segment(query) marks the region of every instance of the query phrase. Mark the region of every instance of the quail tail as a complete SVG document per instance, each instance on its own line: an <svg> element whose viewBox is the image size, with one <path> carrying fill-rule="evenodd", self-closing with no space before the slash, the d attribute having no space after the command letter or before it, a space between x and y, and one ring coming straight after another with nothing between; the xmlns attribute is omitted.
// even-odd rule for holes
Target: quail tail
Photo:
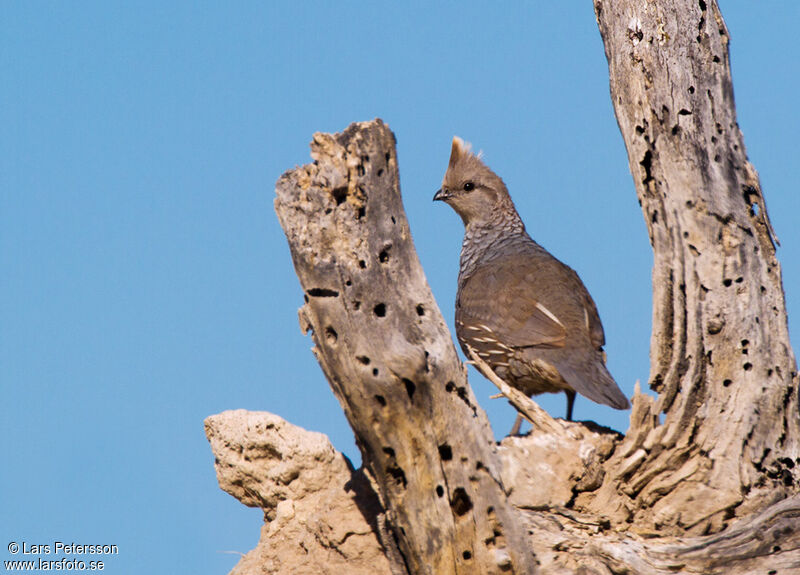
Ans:
<svg viewBox="0 0 800 575"><path fill-rule="evenodd" d="M572 386L575 391L593 401L607 405L616 409L627 409L631 406L628 399L622 392L604 364L600 355L579 358L574 355L557 359L553 361L562 377Z"/></svg>

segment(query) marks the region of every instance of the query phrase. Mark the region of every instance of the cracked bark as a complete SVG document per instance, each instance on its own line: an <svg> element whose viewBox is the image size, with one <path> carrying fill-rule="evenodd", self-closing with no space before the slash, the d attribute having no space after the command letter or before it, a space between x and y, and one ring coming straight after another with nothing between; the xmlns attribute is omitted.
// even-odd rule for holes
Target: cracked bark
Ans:
<svg viewBox="0 0 800 575"><path fill-rule="evenodd" d="M312 144L313 163L286 173L277 183L276 211L287 236L306 302L300 311L301 327L314 333L314 351L354 431L365 465L374 479L406 568L412 573L533 573L534 563L517 510L509 503L500 477L501 464L487 418L475 400L444 321L429 288L413 246L401 199L394 136L385 124L378 121L353 125L338 135L315 134Z"/></svg>
<svg viewBox="0 0 800 575"><path fill-rule="evenodd" d="M654 295L650 387L660 394L657 403L646 402L608 467L618 467L586 510L600 511L614 500L619 509L611 516L633 522L640 531L702 534L719 531L732 520L797 492L798 415L796 363L789 341L780 267L775 252L775 241L755 168L748 162L742 134L736 121L728 51L729 35L715 1L608 2L595 0L595 8L608 59L612 99L654 252L653 287ZM656 425L659 413L664 414L664 423Z"/></svg>
<svg viewBox="0 0 800 575"><path fill-rule="evenodd" d="M401 201L394 136L380 120L353 125L338 135L315 134L310 164L285 173L277 183L276 211L285 230L306 302L300 311L301 329L314 333L315 353L355 433L367 473L372 479L379 505L356 504L381 543L393 573L531 573L537 568L546 573L789 573L800 568L800 524L797 370L789 340L780 268L762 190L736 121L728 54L729 35L714 0L593 1L609 64L611 95L654 252L650 385L658 399L635 392L630 427L624 438L584 423L557 423L539 409L528 410L537 425L529 437L509 438L496 445L417 260ZM280 460L293 461L290 450Z"/></svg>

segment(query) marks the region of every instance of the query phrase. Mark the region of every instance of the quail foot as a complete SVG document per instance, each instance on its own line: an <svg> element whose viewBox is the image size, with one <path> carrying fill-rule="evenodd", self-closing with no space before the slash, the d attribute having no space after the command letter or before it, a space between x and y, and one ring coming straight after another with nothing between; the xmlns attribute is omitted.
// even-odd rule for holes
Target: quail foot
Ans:
<svg viewBox="0 0 800 575"><path fill-rule="evenodd" d="M595 303L575 271L555 258L529 236L503 181L460 138L454 138L448 167L442 186L432 199L447 202L461 217L466 228L461 253L455 316L457 338L468 357L467 346L471 347L501 379L529 396L549 392L565 392L567 399L566 419L570 421L576 392L594 401L618 409L627 409L631 405L606 368L603 348L605 336ZM522 418L518 416L510 434L518 434Z"/></svg>

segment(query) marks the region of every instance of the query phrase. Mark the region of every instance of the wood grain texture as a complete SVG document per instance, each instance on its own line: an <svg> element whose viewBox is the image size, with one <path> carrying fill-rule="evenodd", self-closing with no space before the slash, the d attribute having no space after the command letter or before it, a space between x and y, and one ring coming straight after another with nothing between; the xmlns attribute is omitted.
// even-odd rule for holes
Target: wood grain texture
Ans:
<svg viewBox="0 0 800 575"><path fill-rule="evenodd" d="M641 531L703 534L721 530L732 520L797 492L800 460L796 363L789 341L780 267L758 175L747 159L743 138L736 119L728 51L729 35L715 0L661 0L653 2L595 0L595 9L609 64L611 96L654 252L650 387L660 394L656 404L640 404L640 413L611 462L603 491L586 509L600 511L613 502L619 507L612 517L632 523ZM660 413L664 424L655 423Z"/></svg>
<svg viewBox="0 0 800 575"><path fill-rule="evenodd" d="M306 303L299 312L302 329L313 331L314 351L354 431L365 465L374 479L409 573L534 573L534 561L516 510L507 500L500 473L502 468L487 418L475 400L447 328L429 288L414 249L401 200L394 135L382 121L354 124L338 135L315 134L312 144L313 163L288 172L278 180L275 207L287 237Z"/></svg>

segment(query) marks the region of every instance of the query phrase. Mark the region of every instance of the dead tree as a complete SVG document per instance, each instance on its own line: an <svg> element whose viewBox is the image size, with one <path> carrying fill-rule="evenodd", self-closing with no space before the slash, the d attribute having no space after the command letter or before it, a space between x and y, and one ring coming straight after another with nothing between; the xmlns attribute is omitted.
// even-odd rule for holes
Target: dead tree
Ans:
<svg viewBox="0 0 800 575"><path fill-rule="evenodd" d="M344 485L326 484L324 501L346 500L363 515L364 530L371 530L387 563L373 563L373 572L442 573L787 573L800 568L800 522L797 371L789 341L781 276L766 206L755 169L749 164L735 114L728 54L729 37L715 0L594 1L609 64L611 95L655 255L653 275L654 302L650 385L659 399L636 393L628 433L623 437L556 420L537 409L527 410L536 427L527 438L508 438L496 446L486 417L473 396L449 333L422 273L403 211L393 133L380 121L352 125L338 135L315 134L312 144L313 163L285 173L278 182L275 204L306 300L299 313L302 330L313 332L314 352L355 433L365 466ZM347 552L324 533L337 518L298 518L279 503L298 496L309 463L284 471L296 455L286 444L288 423L249 424L232 433L218 415L207 422L222 486L249 504L264 507L268 521L300 521L315 541L328 541L316 550L303 546L304 555ZM334 461L331 449L316 447L307 461ZM271 562L262 572L282 572ZM277 424L285 431L269 435Z"/></svg>
<svg viewBox="0 0 800 575"><path fill-rule="evenodd" d="M780 267L775 254L775 241L756 171L749 162L736 119L728 52L729 36L716 1L607 2L595 0L595 8L608 59L612 99L653 248L653 317L650 386L660 394L655 404L641 407L614 459L625 473L607 482L593 509L607 509L620 492L630 497L619 511L641 527L674 534L719 532L732 518L744 516L797 492L798 410L796 362L790 345ZM666 414L663 425L655 425L658 413Z"/></svg>

